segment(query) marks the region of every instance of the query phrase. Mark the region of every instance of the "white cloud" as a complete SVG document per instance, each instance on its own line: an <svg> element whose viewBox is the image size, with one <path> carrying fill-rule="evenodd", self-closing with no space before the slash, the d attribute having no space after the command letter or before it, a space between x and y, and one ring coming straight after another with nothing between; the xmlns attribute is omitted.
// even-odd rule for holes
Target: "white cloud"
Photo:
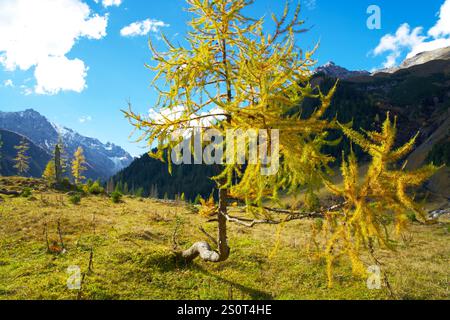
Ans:
<svg viewBox="0 0 450 320"><path fill-rule="evenodd" d="M22 70L28 70L35 67L35 75L37 83L34 91L39 94L55 94L63 90L81 92L86 86L85 79L87 69L83 61L78 59L70 60L65 56L71 51L77 40L85 38L98 40L106 36L106 29L108 21L108 16L101 16L92 13L88 5L81 0L42 0L38 1L20 0L1 0L0 5L0 63L7 71Z"/></svg>
<svg viewBox="0 0 450 320"><path fill-rule="evenodd" d="M105 8L109 7L114 6L118 7L119 6L122 4L122 0L102 0L102 4ZM101 2L98 0L97 0L93 0L97 3Z"/></svg>
<svg viewBox="0 0 450 320"><path fill-rule="evenodd" d="M4 81L3 84L4 87L9 87L14 88L15 86L12 80L10 79L8 79Z"/></svg>
<svg viewBox="0 0 450 320"><path fill-rule="evenodd" d="M62 91L72 91L80 93L87 87L85 79L87 75L88 68L85 66L84 62L78 59L69 60L69 59L63 56L64 57L48 57L40 61L35 70L35 76L37 83L35 90L37 94L56 94Z"/></svg>
<svg viewBox="0 0 450 320"><path fill-rule="evenodd" d="M90 116L81 116L83 117L79 118L79 122L83 124L84 123L92 121L92 117Z"/></svg>
<svg viewBox="0 0 450 320"><path fill-rule="evenodd" d="M216 107L208 111L204 111L200 113L190 115L191 121L187 122L180 126L178 130L175 130L172 134L173 137L185 136L192 133L192 128L209 128L214 124L225 119L223 115L224 111L219 107ZM149 111L149 118L156 123L163 123L167 120L174 121L181 118L186 115L186 109L183 105L179 105L171 108L167 108L159 110L151 109Z"/></svg>
<svg viewBox="0 0 450 320"><path fill-rule="evenodd" d="M439 18L435 25L429 30L427 36L423 32L423 27L417 27L411 30L411 28L408 23L402 24L397 30L395 34L388 34L382 37L377 47L373 50L373 54L376 56L384 54L388 54L384 63L383 62L383 67L387 68L395 66L398 64L398 60L405 52L407 53L406 58L412 57L420 53L450 46L450 0L445 0L444 4L440 7Z"/></svg>
<svg viewBox="0 0 450 320"><path fill-rule="evenodd" d="M145 19L147 20L132 23L126 27L122 28L120 32L122 36L127 37L143 36L147 35L151 32L156 33L163 27L169 27L170 25L163 22L164 21L149 19Z"/></svg>
<svg viewBox="0 0 450 320"><path fill-rule="evenodd" d="M446 36L450 35L450 1L446 0L444 4L441 6L439 14L439 19L435 26L431 28L428 32L429 35L435 38L437 38L441 36Z"/></svg>
<svg viewBox="0 0 450 320"><path fill-rule="evenodd" d="M380 55L384 53L389 52L385 62L382 67L389 68L397 65L397 59L400 57L403 50L415 48L425 41L426 37L422 35L423 29L421 26L411 30L409 24L405 23L399 27L394 35L388 34L382 37L378 46L373 51L374 55Z"/></svg>

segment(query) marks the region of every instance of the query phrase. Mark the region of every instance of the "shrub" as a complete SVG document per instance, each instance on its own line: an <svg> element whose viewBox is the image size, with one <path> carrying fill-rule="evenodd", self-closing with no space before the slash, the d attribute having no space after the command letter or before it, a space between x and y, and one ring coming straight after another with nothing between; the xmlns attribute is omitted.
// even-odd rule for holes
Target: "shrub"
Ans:
<svg viewBox="0 0 450 320"><path fill-rule="evenodd" d="M104 193L105 191L105 190L101 185L99 181L96 181L90 185L88 189L88 193L92 194L93 195L99 195Z"/></svg>
<svg viewBox="0 0 450 320"><path fill-rule="evenodd" d="M198 194L195 199L194 201L194 205L199 205L200 204L200 200L202 199L201 195Z"/></svg>
<svg viewBox="0 0 450 320"><path fill-rule="evenodd" d="M144 194L144 189L142 188L140 188L135 192L135 196L139 198L142 198Z"/></svg>
<svg viewBox="0 0 450 320"><path fill-rule="evenodd" d="M407 217L410 222L418 222L416 215L413 211L411 211L407 213Z"/></svg>
<svg viewBox="0 0 450 320"><path fill-rule="evenodd" d="M28 187L27 187L25 188L24 188L21 194L21 196L27 198L31 196L32 196L32 189Z"/></svg>
<svg viewBox="0 0 450 320"><path fill-rule="evenodd" d="M69 197L70 204L71 203L73 204L76 205L80 204L81 200L81 195L77 193L78 194L75 194Z"/></svg>
<svg viewBox="0 0 450 320"><path fill-rule="evenodd" d="M122 200L122 195L123 197L122 193L115 191L111 194L111 199L113 203L117 203L116 204L121 202Z"/></svg>

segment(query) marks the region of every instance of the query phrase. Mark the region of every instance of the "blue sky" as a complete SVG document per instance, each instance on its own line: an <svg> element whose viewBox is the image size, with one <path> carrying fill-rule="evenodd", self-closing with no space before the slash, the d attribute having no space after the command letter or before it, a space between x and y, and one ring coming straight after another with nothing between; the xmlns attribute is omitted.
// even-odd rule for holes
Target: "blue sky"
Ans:
<svg viewBox="0 0 450 320"><path fill-rule="evenodd" d="M66 0L55 0L65 5L57 8L51 0L30 1L26 0L0 0L0 111L16 111L33 108L55 122L76 130L82 134L119 144L135 156L146 151L130 141L131 127L118 110L127 106L127 100L131 101L135 110L145 114L156 100L156 92L149 87L153 74L143 66L152 60L147 45L148 36L160 45L157 30L164 32L169 38L181 41L187 30L188 14L182 9L187 6L184 0L145 1L137 0ZM331 60L349 69L363 69L370 70L394 63L399 63L414 50L447 44L449 35L449 10L440 10L445 0L410 1L402 0L304 0L304 7L302 15L311 31L298 37L298 45L305 49L311 49L319 39L321 44L316 56L319 65ZM257 0L246 14L256 17L282 12L284 1L274 0ZM366 12L369 5L377 5L381 10L381 30L368 30L366 22L369 16ZM149 30L139 29L142 35L128 36L140 25L136 25L121 33L125 26L150 19L147 25ZM34 7L24 6L23 2L34 3ZM54 21L55 14L61 17Z"/></svg>

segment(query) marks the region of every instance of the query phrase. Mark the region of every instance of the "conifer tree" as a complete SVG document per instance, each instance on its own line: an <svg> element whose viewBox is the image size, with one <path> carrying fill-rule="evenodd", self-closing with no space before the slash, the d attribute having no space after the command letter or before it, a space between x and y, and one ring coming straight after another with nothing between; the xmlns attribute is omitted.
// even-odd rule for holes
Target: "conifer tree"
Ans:
<svg viewBox="0 0 450 320"><path fill-rule="evenodd" d="M65 146L61 135L59 133L58 137L58 141L55 147L55 149L58 145L60 156L61 178L65 176L68 172L70 170L69 166L70 166L68 154L67 154Z"/></svg>
<svg viewBox="0 0 450 320"><path fill-rule="evenodd" d="M55 179L57 183L61 183L63 171L61 161L61 151L60 146L58 143L55 147L54 152L53 166L54 174L54 179Z"/></svg>
<svg viewBox="0 0 450 320"><path fill-rule="evenodd" d="M109 194L112 194L110 193L114 192L115 188L114 186L114 182L113 178L112 178L108 180L106 188L106 192Z"/></svg>
<svg viewBox="0 0 450 320"><path fill-rule="evenodd" d="M50 183L57 181L57 178L55 166L55 160L53 159L51 159L46 166L46 167L43 173L42 178L46 180Z"/></svg>
<svg viewBox="0 0 450 320"><path fill-rule="evenodd" d="M231 222L250 227L260 224L279 224L289 221L310 218L321 218L326 220L325 232L332 233L332 238L326 237L324 253L327 259L330 283L332 264L341 254L349 255L355 270L360 270L358 250L368 238L381 241L381 221L374 220L374 204L387 215L390 209L398 209L399 227L404 223L403 215L406 208L420 209L407 195L405 189L409 185L418 185L434 172L432 167L409 173L402 170L391 171L389 165L401 159L412 147L414 140L399 150L392 150L396 131L388 120L382 133L369 133L370 143L358 133L334 120L326 120L324 116L335 92L337 84L326 94L309 83L314 63L312 56L316 49L303 53L296 45L296 35L303 31L299 5L291 16L288 1L281 17L272 16L275 27L273 32L263 32L264 18L256 20L245 17L242 11L252 4L253 0L187 0L192 18L187 48L173 45L163 34L167 52L159 52L150 44L155 63L148 67L156 73L153 83L160 96L155 106L158 116L138 115L130 108L124 114L136 129L143 132L140 139L148 142L150 148L158 144L156 151L151 151L150 156L167 162L171 173L171 151L184 139L198 130L213 129L225 136L228 130L279 130L278 144L281 164L279 170L273 175L261 175L262 161L247 165L228 163L222 167L221 173L214 178L219 192L218 205L211 196L209 201L200 200L202 207L200 213L206 216L217 215L218 226L217 251L213 251L207 242L197 242L189 249L177 254L188 262L199 257L208 262L223 262L230 254L227 238L227 223ZM329 129L340 129L353 141L363 147L374 159L364 186L355 188L356 158L350 154L349 165L345 162L342 168L346 187L342 190L332 185L327 178L331 172L329 166L335 159L324 152L324 146L335 145L339 141L328 141ZM326 184L347 202L314 212L287 210L265 207L264 200L277 202L279 192L292 193L305 190L305 207L317 207L316 190ZM230 198L244 201L248 211L256 216L253 220L231 217L227 210ZM299 104L306 108L309 104L302 104L308 97L318 102L313 109L298 111Z"/></svg>
<svg viewBox="0 0 450 320"><path fill-rule="evenodd" d="M269 196L276 199L280 189L295 190L301 185L307 185L311 192L320 184L320 172L328 170L328 163L334 159L321 153L322 146L327 143L325 130L330 127L330 123L322 118L329 105L335 88L329 94L315 93L308 81L310 74L309 68L314 64L311 51L303 53L296 46L296 34L303 32L299 5L295 10L291 21L288 3L281 18L272 15L276 28L273 33L263 33L264 19L256 20L246 18L241 12L254 1L246 0L228 0L212 1L188 0L189 11L194 17L190 23L192 30L188 36L189 48L176 47L163 36L168 46L168 52L158 52L151 46L156 64L152 69L157 73L154 84L161 95L155 108L164 116L154 119L136 114L130 109L125 114L136 128L145 130L145 139L151 144L159 142L157 153L151 155L162 160L167 160L170 169L171 163L170 156L172 148L179 142L169 139L180 130L206 126L218 130L225 136L226 131L239 129L265 130L280 129L279 146L284 163L275 175L265 176L261 175L262 162L244 167L238 164L227 164L215 179L219 190L218 219L218 252L210 255L201 255L209 261L219 262L227 259L230 251L227 240L227 209L229 196L245 200L249 208L259 207L255 214L268 215L262 208L263 199ZM317 110L312 110L307 118L293 111L307 97L317 98L321 102ZM210 247L204 243L198 243L182 255L189 260L198 256L201 250ZM165 80L170 88L157 88L158 80ZM235 176L242 178L235 184Z"/></svg>
<svg viewBox="0 0 450 320"><path fill-rule="evenodd" d="M74 158L72 162L72 174L74 178L74 181L77 185L82 182L85 178L83 174L87 169L85 165L86 165L86 160L84 154L83 148L82 147L78 147L78 148L74 154Z"/></svg>
<svg viewBox="0 0 450 320"><path fill-rule="evenodd" d="M120 181L116 184L115 191L115 192L123 194L123 185L122 181Z"/></svg>
<svg viewBox="0 0 450 320"><path fill-rule="evenodd" d="M159 198L159 194L157 185L155 184L153 184L150 189L150 193L149 197L153 199L157 199Z"/></svg>
<svg viewBox="0 0 450 320"><path fill-rule="evenodd" d="M29 144L23 137L19 145L14 147L17 151L17 154L15 159L14 160L15 163L14 168L17 169L17 174L22 175L29 171L29 161L30 157L27 154L27 153L29 149Z"/></svg>

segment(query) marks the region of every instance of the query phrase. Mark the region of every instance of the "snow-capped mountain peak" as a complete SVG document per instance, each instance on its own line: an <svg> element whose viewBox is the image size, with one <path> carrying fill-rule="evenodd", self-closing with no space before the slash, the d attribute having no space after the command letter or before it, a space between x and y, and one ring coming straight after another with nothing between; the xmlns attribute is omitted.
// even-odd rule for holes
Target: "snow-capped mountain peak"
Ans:
<svg viewBox="0 0 450 320"><path fill-rule="evenodd" d="M133 161L133 157L122 148L111 143L104 144L97 139L83 136L72 129L62 126L56 123L52 123L46 118L31 108L21 112L0 112L0 128L15 132L26 137L35 144L45 150L50 154L53 154L53 149L60 137L64 145L64 149L70 158L78 147L83 147L89 169L88 176L92 178L108 178L127 166Z"/></svg>

